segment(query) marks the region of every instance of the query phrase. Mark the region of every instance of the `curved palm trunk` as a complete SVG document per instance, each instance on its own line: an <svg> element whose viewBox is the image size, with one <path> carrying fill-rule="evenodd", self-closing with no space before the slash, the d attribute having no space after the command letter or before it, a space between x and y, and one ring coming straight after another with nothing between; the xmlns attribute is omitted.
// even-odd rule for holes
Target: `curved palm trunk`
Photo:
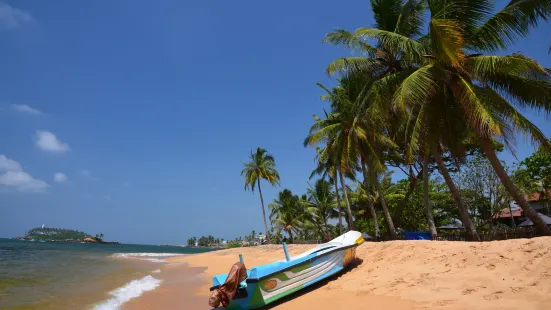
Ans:
<svg viewBox="0 0 551 310"><path fill-rule="evenodd" d="M436 236L437 232L435 224L431 205L430 204L429 191L428 186L429 188L429 176L428 171L429 159L429 155L427 154L424 159L423 172L423 187L424 201L426 209L427 216L427 220L431 234L432 236Z"/></svg>
<svg viewBox="0 0 551 310"><path fill-rule="evenodd" d="M338 172L340 177L341 183L343 187L343 193L347 209L347 213L348 230L354 230L354 223L352 218L350 206L348 198L346 185L344 181L344 178L342 174Z"/></svg>
<svg viewBox="0 0 551 310"><path fill-rule="evenodd" d="M336 193L337 203L339 218L339 232L341 236L343 232L342 219L342 214L340 200L339 192L338 187L338 183L336 175L335 176L334 181L335 185L335 189Z"/></svg>
<svg viewBox="0 0 551 310"><path fill-rule="evenodd" d="M292 244L293 242L293 237L292 232L293 231L289 230L287 232L289 236L289 243Z"/></svg>
<svg viewBox="0 0 551 310"><path fill-rule="evenodd" d="M267 223L265 210L262 193L260 183L260 179L257 179L258 187L261 201L262 207L263 216L266 233L266 235L267 243L270 244L271 243L270 234Z"/></svg>
<svg viewBox="0 0 551 310"><path fill-rule="evenodd" d="M512 182L500 161L499 160L493 148L490 140L486 138L481 138L480 142L486 156L492 165L504 186L516 202L522 209L524 213L534 224L536 231L539 235L550 235L550 231L549 228L534 209L527 202L516 185Z"/></svg>
<svg viewBox="0 0 551 310"><path fill-rule="evenodd" d="M370 186L367 173L365 162L362 156L361 160L363 177L364 179L364 184L366 188L368 204L369 209L371 213L372 217L374 221L375 231L375 236L376 240L378 240L380 236L379 226L376 211L374 207L373 201L371 200L369 196L371 191L370 190Z"/></svg>
<svg viewBox="0 0 551 310"><path fill-rule="evenodd" d="M456 205L458 207L462 222L465 228L467 239L471 241L479 241L479 237L474 226L472 219L464 202L461 198L458 190L450 176L436 147L436 146L432 149L432 154L436 161L440 172L444 178L449 188Z"/></svg>
<svg viewBox="0 0 551 310"><path fill-rule="evenodd" d="M372 180L378 193L385 218L385 219L387 223L389 233L392 238L396 240L397 236L394 224L391 216L388 210L384 196L384 194L381 187L374 169L372 165L369 161L368 164L368 169Z"/></svg>

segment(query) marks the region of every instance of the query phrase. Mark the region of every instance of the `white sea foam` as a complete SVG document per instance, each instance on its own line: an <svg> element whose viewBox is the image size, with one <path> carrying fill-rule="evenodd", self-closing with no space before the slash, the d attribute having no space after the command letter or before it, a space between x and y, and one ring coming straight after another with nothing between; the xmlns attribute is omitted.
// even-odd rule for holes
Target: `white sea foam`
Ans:
<svg viewBox="0 0 551 310"><path fill-rule="evenodd" d="M153 290L160 285L161 281L149 275L137 280L134 280L121 287L114 290L109 293L111 298L102 303L95 306L93 310L114 310L118 309L126 302L134 298L138 297L147 291Z"/></svg>
<svg viewBox="0 0 551 310"><path fill-rule="evenodd" d="M152 271L152 273L161 273L161 270L159 269Z"/></svg>
<svg viewBox="0 0 551 310"><path fill-rule="evenodd" d="M167 261L162 259L156 258L141 258L139 259L145 260L156 263L164 263Z"/></svg>
<svg viewBox="0 0 551 310"><path fill-rule="evenodd" d="M110 256L120 258L135 257L162 257L181 256L185 254L177 253L115 253Z"/></svg>

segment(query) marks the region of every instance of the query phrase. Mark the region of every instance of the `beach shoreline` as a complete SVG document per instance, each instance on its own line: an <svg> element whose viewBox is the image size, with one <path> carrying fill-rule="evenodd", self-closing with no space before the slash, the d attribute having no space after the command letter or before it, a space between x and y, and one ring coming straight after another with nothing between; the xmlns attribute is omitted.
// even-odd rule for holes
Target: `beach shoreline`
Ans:
<svg viewBox="0 0 551 310"><path fill-rule="evenodd" d="M371 308L389 310L442 308L447 309L543 309L551 302L551 297L546 293L551 290L551 236L537 238L487 242L399 241L375 243L365 243L357 248L357 260L350 269L268 308L277 309L300 309L304 308L331 309L356 309L369 304ZM212 275L228 272L232 264L239 261L239 254L243 254L247 268L285 258L280 245L270 245L253 247L238 248L171 258L167 259L175 275L185 271L189 276L198 271L197 280L163 285L126 304L124 309L211 309L208 305ZM289 245L290 255L296 255L316 245ZM165 301L179 293L183 295L182 299L171 299L173 304ZM190 273L186 270L196 270Z"/></svg>
<svg viewBox="0 0 551 310"><path fill-rule="evenodd" d="M121 309L126 310L155 309L199 309L204 302L202 298L196 295L193 288L205 282L205 279L201 276L206 268L196 267L191 267L184 263L179 263L171 263L161 266L153 275L159 282L159 286L152 290L147 291L137 297L130 300L122 305Z"/></svg>

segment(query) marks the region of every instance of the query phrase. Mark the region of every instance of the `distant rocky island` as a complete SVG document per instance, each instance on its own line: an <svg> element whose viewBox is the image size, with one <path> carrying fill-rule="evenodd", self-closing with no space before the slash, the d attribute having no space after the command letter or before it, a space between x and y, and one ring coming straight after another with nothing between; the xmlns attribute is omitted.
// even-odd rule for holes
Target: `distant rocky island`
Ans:
<svg viewBox="0 0 551 310"><path fill-rule="evenodd" d="M103 233L93 236L82 231L58 228L42 227L34 228L26 232L24 237L17 237L17 239L24 240L32 241L51 242L88 243L101 244L121 244L117 242L112 242L104 241L103 237Z"/></svg>

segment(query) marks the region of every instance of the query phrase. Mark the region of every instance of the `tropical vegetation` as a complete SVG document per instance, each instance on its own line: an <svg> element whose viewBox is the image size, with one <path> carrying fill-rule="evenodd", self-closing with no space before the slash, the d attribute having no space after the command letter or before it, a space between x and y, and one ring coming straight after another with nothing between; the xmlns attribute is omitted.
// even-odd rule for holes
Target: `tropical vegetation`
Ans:
<svg viewBox="0 0 551 310"><path fill-rule="evenodd" d="M214 236L210 235L208 236L202 236L198 239L197 237L192 237L187 240L187 245L190 246L194 246L207 247L212 246L212 247L216 246L220 246L223 243L224 239L216 238Z"/></svg>
<svg viewBox="0 0 551 310"><path fill-rule="evenodd" d="M91 236L91 235L81 231L68 229L45 227L38 227L28 230L25 234L25 238L27 239L31 238L35 240L44 241L79 241ZM97 236L95 237L101 240L103 239L103 233L95 235Z"/></svg>
<svg viewBox="0 0 551 310"><path fill-rule="evenodd" d="M323 42L349 49L348 56L337 59L327 65L326 72L336 83L330 87L319 85L323 92L321 99L330 105L320 117L316 115L303 145L315 148L316 167L310 178L320 176L303 196L293 195L290 190L283 190L269 207L272 230L268 229L259 179L264 179L273 185L280 184L273 157L259 147L241 173L245 175L245 187L252 190L258 185L267 233L285 234L291 242L301 238L326 239L346 229L358 229L378 237L396 238L403 230L428 230L434 235L439 225L461 221L469 240L479 240L479 231L493 229L493 217L514 202L533 223L538 235L550 235L549 228L525 199L525 195L537 190L546 194L551 187L551 145L540 129L520 112L531 109L551 114L551 71L520 52L509 54L503 53L541 23L551 18L551 2L547 0L510 0L504 8L496 10L494 0L370 0L375 22L373 26L354 30L336 29L326 35ZM528 136L539 151L522 162L514 172L497 156L505 148L513 152L518 133ZM402 171L405 179L393 182L392 171ZM329 220L338 218L338 225L333 226ZM437 171L441 176L431 177Z"/></svg>

